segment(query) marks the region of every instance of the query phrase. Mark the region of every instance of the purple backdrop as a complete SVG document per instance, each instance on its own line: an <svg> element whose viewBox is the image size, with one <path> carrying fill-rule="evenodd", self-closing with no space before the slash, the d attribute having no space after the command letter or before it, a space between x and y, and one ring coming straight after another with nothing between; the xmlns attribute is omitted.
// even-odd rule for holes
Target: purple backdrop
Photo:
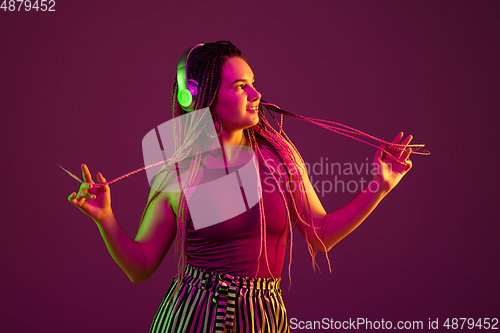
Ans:
<svg viewBox="0 0 500 333"><path fill-rule="evenodd" d="M289 319L306 320L365 318L374 321L422 320L427 327L429 319L464 318L500 317L498 219L495 207L498 186L495 113L499 113L499 1L341 1L268 3L256 2L151 1L56 1L55 12L0 11L0 92L2 159L2 236L1 249L2 325L4 332L145 332L177 269L172 249L152 278L135 286L109 256L95 223L72 206L66 199L79 185L57 167L57 163L77 173L81 163L87 163L93 174L100 170L109 180L142 166L141 140L148 131L170 118L170 94L178 59L183 50L196 43L227 39L237 45L249 60L264 98L294 113L341 122L390 141L399 130L414 135L416 143L426 143L432 156L413 156L414 168L355 232L329 251L333 274L329 273L324 254L317 254L322 274L314 273L303 237L296 232L291 288L288 292L287 260L283 272L283 290ZM285 129L307 162L365 163L372 160L375 149L307 123L285 118ZM134 238L149 190L144 172L112 185L113 208L123 228ZM320 197L328 213L349 202L356 194L334 190ZM317 175L315 180L331 181L332 175ZM361 176L346 176L344 181L359 180Z"/></svg>

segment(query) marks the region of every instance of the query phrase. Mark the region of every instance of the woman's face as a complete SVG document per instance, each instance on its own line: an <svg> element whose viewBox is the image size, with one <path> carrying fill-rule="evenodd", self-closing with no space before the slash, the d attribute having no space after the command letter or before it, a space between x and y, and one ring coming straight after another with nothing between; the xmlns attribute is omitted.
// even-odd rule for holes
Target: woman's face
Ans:
<svg viewBox="0 0 500 333"><path fill-rule="evenodd" d="M220 87L213 108L213 114L221 121L223 129L227 132L244 129L255 125L259 123L258 110L258 106L260 101L261 95L254 87L255 78L250 66L242 59L238 57L232 57L225 60L222 75Z"/></svg>

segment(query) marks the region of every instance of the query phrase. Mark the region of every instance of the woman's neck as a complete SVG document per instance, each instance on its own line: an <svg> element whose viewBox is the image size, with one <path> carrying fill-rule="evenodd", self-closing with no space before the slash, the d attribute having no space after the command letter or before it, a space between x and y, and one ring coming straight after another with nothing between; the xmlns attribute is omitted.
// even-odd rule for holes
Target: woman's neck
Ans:
<svg viewBox="0 0 500 333"><path fill-rule="evenodd" d="M231 132L227 132L222 129L219 139L222 140L222 145L224 148L224 157L220 154L220 150L215 155L207 156L207 160L203 163L212 168L223 167L227 164L227 166L232 166L244 164L250 159L248 147L249 147L249 143L242 130ZM211 148L211 150L215 149L215 141Z"/></svg>
<svg viewBox="0 0 500 333"><path fill-rule="evenodd" d="M243 130L237 130L229 132L227 132L223 129L220 134L222 141L223 145L235 145L248 146L248 143L246 138L243 132Z"/></svg>

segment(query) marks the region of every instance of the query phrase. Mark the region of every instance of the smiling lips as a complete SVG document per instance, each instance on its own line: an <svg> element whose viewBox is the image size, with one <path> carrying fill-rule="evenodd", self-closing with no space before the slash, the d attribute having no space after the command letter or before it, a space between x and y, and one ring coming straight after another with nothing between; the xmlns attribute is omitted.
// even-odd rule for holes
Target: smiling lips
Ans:
<svg viewBox="0 0 500 333"><path fill-rule="evenodd" d="M253 106L255 107L248 108L247 111L255 113L256 112L258 112L258 106Z"/></svg>

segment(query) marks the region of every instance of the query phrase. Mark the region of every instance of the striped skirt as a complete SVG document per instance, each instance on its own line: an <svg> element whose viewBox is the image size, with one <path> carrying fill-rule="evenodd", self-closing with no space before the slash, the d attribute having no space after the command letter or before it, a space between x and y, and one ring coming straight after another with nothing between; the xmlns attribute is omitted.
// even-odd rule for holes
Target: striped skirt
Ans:
<svg viewBox="0 0 500 333"><path fill-rule="evenodd" d="M199 268L187 264L186 272L179 292L171 297L178 282L175 278L160 306L151 325L150 333L183 332L212 332L216 333L231 332L236 333L271 332L276 333L289 332L287 317L279 285L281 278L253 278L233 276Z"/></svg>

